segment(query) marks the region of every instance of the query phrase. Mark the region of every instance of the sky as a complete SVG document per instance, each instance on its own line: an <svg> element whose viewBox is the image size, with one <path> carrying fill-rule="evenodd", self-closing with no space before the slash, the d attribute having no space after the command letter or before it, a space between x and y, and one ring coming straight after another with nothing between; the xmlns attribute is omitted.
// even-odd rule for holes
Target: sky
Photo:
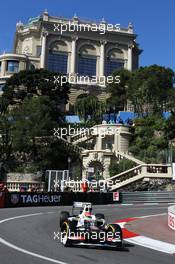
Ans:
<svg viewBox="0 0 175 264"><path fill-rule="evenodd" d="M9 51L13 49L13 42L16 24L20 20L24 23L26 23L30 17L41 15L46 8L51 16L60 16L72 18L75 13L79 17L94 20L100 20L104 17L107 23L118 24L127 28L129 22L132 22L134 27L135 32L138 36L137 41L140 45L140 47L143 51L140 57L140 66L148 66L153 64L157 64L162 66L169 67L175 70L175 0L119 0L57 0L0 0L0 54L4 51Z"/></svg>

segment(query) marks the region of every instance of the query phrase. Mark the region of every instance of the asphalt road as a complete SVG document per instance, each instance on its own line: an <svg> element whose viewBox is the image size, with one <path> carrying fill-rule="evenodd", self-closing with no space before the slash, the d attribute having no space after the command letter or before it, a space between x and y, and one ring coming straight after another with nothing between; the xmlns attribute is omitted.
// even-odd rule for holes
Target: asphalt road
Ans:
<svg viewBox="0 0 175 264"><path fill-rule="evenodd" d="M134 245L125 243L125 249L124 251L100 249L76 248L64 248L59 242L58 238L54 239L54 231L56 234L59 230L58 226L59 212L62 210L70 209L70 207L38 207L36 208L24 208L0 209L0 264L43 264L47 263L70 264L89 264L93 263L122 264L170 264L175 262L175 256L148 249L144 247ZM168 205L149 205L121 206L123 207L108 205L106 206L95 206L93 211L104 213L106 218L110 222L125 218L149 215L153 214L166 213Z"/></svg>

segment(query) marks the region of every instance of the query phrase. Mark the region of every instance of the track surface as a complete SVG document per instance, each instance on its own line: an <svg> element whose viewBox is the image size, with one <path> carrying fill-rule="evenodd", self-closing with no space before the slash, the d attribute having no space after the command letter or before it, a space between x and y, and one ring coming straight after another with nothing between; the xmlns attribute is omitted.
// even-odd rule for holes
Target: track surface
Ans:
<svg viewBox="0 0 175 264"><path fill-rule="evenodd" d="M63 210L70 210L70 207L38 207L36 208L24 208L2 209L0 211L0 264L43 264L60 263L73 264L77 263L86 264L96 263L119 264L170 264L175 262L175 256L145 248L140 246L129 244L125 242L126 250L122 251L118 251L101 249L73 248L64 248L60 243L57 238L54 241L54 232L59 232L58 225L59 213ZM104 213L106 218L110 222L125 218L149 215L153 214L166 213L168 205L140 205L128 206L108 205L106 206L94 206L94 211ZM37 214L22 218L17 218L2 222L3 219L11 218L31 214ZM9 243L8 245L2 244L2 239ZM19 248L15 249L8 246L17 246ZM24 252L17 250L18 249L24 249ZM37 254L38 255L31 255L30 252ZM41 259L42 255L44 259Z"/></svg>

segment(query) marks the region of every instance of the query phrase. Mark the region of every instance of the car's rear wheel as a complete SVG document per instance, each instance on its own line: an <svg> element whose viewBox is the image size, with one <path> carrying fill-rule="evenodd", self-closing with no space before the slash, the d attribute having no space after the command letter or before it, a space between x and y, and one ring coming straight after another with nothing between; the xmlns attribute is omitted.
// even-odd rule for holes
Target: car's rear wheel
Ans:
<svg viewBox="0 0 175 264"><path fill-rule="evenodd" d="M69 216L69 212L65 211L62 211L60 214L60 229L62 226L63 222L64 222L68 219L70 215Z"/></svg>

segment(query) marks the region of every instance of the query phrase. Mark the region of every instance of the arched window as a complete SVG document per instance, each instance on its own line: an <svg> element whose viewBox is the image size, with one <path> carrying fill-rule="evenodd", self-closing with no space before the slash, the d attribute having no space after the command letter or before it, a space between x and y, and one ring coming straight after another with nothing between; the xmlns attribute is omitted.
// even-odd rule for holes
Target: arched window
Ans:
<svg viewBox="0 0 175 264"><path fill-rule="evenodd" d="M124 56L123 52L119 49L113 49L109 51L106 57L105 64L105 75L107 76L111 75L114 71L119 69L124 68Z"/></svg>
<svg viewBox="0 0 175 264"><path fill-rule="evenodd" d="M96 49L91 45L85 45L80 49L79 53L78 66L78 74L82 76L96 76L96 66L97 62Z"/></svg>
<svg viewBox="0 0 175 264"><path fill-rule="evenodd" d="M57 72L60 73L67 74L67 70L68 58L67 46L65 42L63 41L56 41L49 47L48 62L47 67L49 71Z"/></svg>

